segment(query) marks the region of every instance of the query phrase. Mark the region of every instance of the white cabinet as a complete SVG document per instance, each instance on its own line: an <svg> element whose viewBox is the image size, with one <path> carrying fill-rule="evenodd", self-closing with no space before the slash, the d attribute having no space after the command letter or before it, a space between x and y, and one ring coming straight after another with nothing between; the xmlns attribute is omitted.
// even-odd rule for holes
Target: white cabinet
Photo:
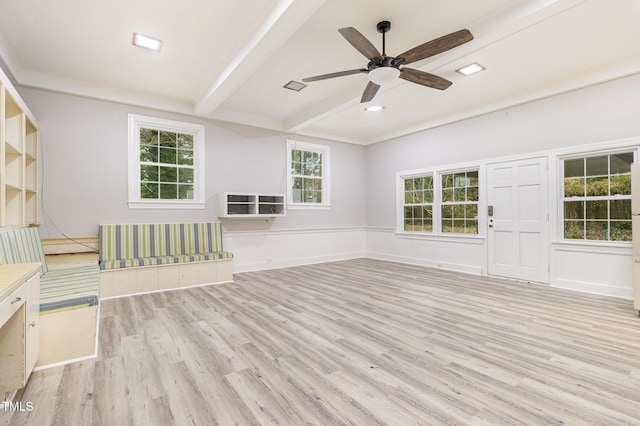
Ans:
<svg viewBox="0 0 640 426"><path fill-rule="evenodd" d="M251 218L274 217L286 216L285 196L281 194L238 193L226 192L219 195L220 200L221 218Z"/></svg>
<svg viewBox="0 0 640 426"><path fill-rule="evenodd" d="M38 134L36 121L5 74L0 69L0 226L12 226L38 223Z"/></svg>
<svg viewBox="0 0 640 426"><path fill-rule="evenodd" d="M39 334L40 266L39 262L22 264L0 265L0 396L17 389L24 387L37 361L39 352Z"/></svg>

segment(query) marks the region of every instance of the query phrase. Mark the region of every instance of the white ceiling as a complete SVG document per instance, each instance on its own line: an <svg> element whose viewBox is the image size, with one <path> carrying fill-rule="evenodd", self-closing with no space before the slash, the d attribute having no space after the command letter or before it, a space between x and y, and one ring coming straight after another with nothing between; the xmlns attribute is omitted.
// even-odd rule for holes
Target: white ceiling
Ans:
<svg viewBox="0 0 640 426"><path fill-rule="evenodd" d="M36 0L22 1L0 0L0 59L6 72L21 85L263 127L293 134L314 136L361 144L369 144L560 93L640 72L640 1L636 0L283 0L184 0L177 2L106 0ZM372 102L360 105L360 97L368 81L365 73L314 82L298 93L282 87L285 83L320 74L366 67L368 61L338 33L337 28L354 26L381 51L381 36L376 30L377 21L391 20L391 30L386 37L386 52L392 56L427 41L466 27L475 35L473 41L441 54L410 65L453 81L452 87L442 92L400 80L382 88ZM164 40L164 49L160 54L131 45L133 31ZM473 62L479 62L488 69L471 77L463 77L454 70ZM363 109L372 103L386 108L374 114Z"/></svg>

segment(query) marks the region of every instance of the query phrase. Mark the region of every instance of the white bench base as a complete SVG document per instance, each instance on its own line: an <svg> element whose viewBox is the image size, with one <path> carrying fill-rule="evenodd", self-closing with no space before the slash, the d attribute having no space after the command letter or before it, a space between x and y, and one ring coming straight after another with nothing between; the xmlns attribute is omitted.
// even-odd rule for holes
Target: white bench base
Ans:
<svg viewBox="0 0 640 426"><path fill-rule="evenodd" d="M200 285L233 281L233 262L231 258L222 260L147 266L105 270L100 270L100 298L103 299L158 291L175 289Z"/></svg>
<svg viewBox="0 0 640 426"><path fill-rule="evenodd" d="M47 367L77 360L83 358L96 356L96 349L98 306L82 308L40 315L40 351L36 367Z"/></svg>

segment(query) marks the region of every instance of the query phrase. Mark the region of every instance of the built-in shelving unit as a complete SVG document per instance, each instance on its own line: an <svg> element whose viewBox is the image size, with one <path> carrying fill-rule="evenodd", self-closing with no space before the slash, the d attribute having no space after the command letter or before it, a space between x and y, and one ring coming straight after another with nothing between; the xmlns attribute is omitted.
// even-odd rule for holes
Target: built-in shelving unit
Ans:
<svg viewBox="0 0 640 426"><path fill-rule="evenodd" d="M6 75L0 69L0 218L0 226L10 226L38 224L38 137L37 122L20 97Z"/></svg>
<svg viewBox="0 0 640 426"><path fill-rule="evenodd" d="M285 196L281 194L236 193L227 192L220 194L222 218L251 218L280 217L286 215Z"/></svg>

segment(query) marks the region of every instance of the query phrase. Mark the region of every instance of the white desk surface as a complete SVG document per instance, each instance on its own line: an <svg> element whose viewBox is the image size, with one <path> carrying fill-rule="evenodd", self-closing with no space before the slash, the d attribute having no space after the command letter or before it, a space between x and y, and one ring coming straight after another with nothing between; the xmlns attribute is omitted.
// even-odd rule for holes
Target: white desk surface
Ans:
<svg viewBox="0 0 640 426"><path fill-rule="evenodd" d="M33 275L34 272L40 268L40 263L36 262L37 263L26 263L16 264L0 265L0 302L10 295L12 292Z"/></svg>

